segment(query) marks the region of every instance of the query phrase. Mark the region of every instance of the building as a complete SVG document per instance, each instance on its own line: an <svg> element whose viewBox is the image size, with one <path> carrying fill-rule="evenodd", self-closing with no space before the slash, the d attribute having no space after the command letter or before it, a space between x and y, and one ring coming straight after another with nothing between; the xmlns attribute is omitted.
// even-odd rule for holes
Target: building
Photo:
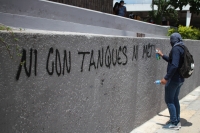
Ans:
<svg viewBox="0 0 200 133"><path fill-rule="evenodd" d="M113 12L113 6L115 3L116 2L120 2L120 0L49 0L52 1L62 3L75 6L89 9L112 14ZM152 0L124 0L126 4L124 5L127 7L127 11L128 13L132 12L142 17L142 19L146 21L148 18L148 12L152 10L151 7ZM193 14L193 16L189 11L189 6L185 6L187 7L183 7L183 10L179 12L179 20L178 24L175 24L171 19L170 24L171 26L184 25L189 26L189 25L200 28L200 15ZM154 9L156 10L156 6Z"/></svg>

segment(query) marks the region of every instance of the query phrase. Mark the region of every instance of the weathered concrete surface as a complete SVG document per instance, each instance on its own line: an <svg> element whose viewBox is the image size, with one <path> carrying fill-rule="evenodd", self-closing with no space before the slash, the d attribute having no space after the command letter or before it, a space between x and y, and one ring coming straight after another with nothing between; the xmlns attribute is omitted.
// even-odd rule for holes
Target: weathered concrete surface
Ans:
<svg viewBox="0 0 200 133"><path fill-rule="evenodd" d="M129 132L155 115L166 107L163 98L164 87L153 83L157 79L161 79L166 73L166 63L162 60L157 61L155 58L155 47L159 47L167 55L171 47L168 39L138 38L123 37L103 36L64 33L58 32L42 32L28 33L24 31L22 32L15 32L14 36L5 32L1 32L0 35L7 43L11 44L11 55L15 50L15 43L24 49L23 57L18 56L14 52L14 59L10 59L7 51L2 42L0 42L0 98L0 128L2 132L47 132L80 133L84 132L93 133L120 133ZM184 40L194 57L196 66L194 74L191 78L187 80L181 90L180 98L187 94L199 85L199 41ZM68 73L65 65L63 74L63 66L64 50L66 51ZM30 61L30 50L32 47L32 61ZM137 57L133 56L134 47ZM26 62L20 65L20 61L24 61L26 58ZM98 65L98 59L104 63ZM83 52L87 52L85 56L83 61ZM15 37L20 41L13 41ZM29 63L32 62L31 68ZM100 53L100 58L97 57Z"/></svg>
<svg viewBox="0 0 200 133"><path fill-rule="evenodd" d="M0 12L5 13L16 14L41 18L44 18L56 20L61 20L61 21L77 23L85 25L89 25L107 28L125 31L129 31L132 32L149 34L154 35L165 36L167 35L167 31L169 27L165 27L148 23L140 21L134 20L129 19L114 15L100 12L86 9L58 3L47 1L39 0L41 1L35 0L17 0L19 1L11 0L1 0L0 3ZM22 18L22 23L26 23L27 22L26 18ZM33 21L28 24L30 25L35 22ZM42 24L45 24L48 26L48 22ZM3 21L4 20L0 19L0 24L2 20ZM85 26L81 27L85 29ZM16 25L21 23L16 23Z"/></svg>

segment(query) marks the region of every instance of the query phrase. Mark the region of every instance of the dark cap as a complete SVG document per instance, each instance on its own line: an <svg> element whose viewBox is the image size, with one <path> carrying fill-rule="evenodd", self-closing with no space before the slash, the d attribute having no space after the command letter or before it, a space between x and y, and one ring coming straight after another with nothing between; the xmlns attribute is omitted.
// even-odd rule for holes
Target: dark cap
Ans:
<svg viewBox="0 0 200 133"><path fill-rule="evenodd" d="M125 1L121 0L120 3L122 3L127 4L123 2Z"/></svg>

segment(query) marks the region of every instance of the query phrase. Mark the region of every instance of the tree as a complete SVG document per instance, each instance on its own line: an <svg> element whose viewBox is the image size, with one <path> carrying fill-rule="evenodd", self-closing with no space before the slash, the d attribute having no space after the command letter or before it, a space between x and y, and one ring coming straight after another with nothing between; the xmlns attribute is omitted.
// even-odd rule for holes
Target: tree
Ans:
<svg viewBox="0 0 200 133"><path fill-rule="evenodd" d="M173 19L175 22L176 24L178 20L178 14L174 7L171 4L169 0L153 0L152 3L151 8L152 6L152 11L149 12L149 16L154 20L154 23L159 24L163 23L162 22L162 17L165 17L167 19ZM159 8L156 10L154 10L154 5L155 5Z"/></svg>
<svg viewBox="0 0 200 133"><path fill-rule="evenodd" d="M173 6L174 6L175 9L179 8L181 11L184 5L185 6L189 4L190 6L190 13L195 14L197 14L197 16L200 12L200 0L169 0L170 4Z"/></svg>

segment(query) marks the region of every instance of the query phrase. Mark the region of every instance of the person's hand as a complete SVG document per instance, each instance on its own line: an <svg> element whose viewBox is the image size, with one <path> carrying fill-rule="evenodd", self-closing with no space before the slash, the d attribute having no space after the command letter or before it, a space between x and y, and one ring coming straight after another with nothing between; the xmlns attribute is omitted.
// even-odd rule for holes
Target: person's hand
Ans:
<svg viewBox="0 0 200 133"><path fill-rule="evenodd" d="M163 78L161 81L161 84L165 85L167 82L168 81Z"/></svg>
<svg viewBox="0 0 200 133"><path fill-rule="evenodd" d="M159 52L157 52L162 58L163 54L161 50L157 48L156 50Z"/></svg>

